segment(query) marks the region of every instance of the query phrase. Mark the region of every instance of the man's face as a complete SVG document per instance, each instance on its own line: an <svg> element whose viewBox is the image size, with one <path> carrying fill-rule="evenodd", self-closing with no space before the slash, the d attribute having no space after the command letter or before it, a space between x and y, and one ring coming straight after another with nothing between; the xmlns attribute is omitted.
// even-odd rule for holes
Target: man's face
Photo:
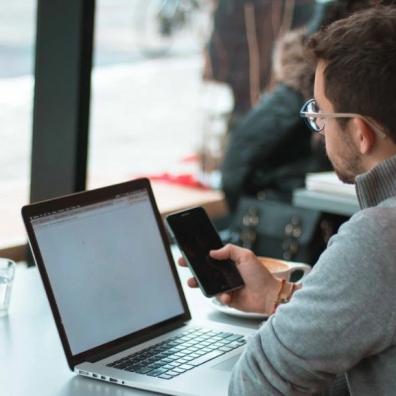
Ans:
<svg viewBox="0 0 396 396"><path fill-rule="evenodd" d="M362 167L360 154L352 139L349 127L351 125L350 121L345 128L341 128L338 122L333 118L329 118L325 120L324 136L325 140L326 152L329 159L332 164L335 171L340 180L346 183L353 184L357 175L365 171ZM325 94L325 84L324 77L325 63L321 60L317 66L315 75L314 96L321 112L333 113L334 109L333 105Z"/></svg>

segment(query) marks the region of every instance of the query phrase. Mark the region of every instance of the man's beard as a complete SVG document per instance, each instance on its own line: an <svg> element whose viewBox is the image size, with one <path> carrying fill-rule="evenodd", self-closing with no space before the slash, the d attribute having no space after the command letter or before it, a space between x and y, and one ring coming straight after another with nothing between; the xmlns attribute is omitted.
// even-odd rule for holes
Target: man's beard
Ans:
<svg viewBox="0 0 396 396"><path fill-rule="evenodd" d="M332 158L328 157L338 178L344 183L349 184L354 184L356 176L360 174L365 172L362 166L360 156L355 147L350 144L346 140L346 145L344 150L339 153L337 158Z"/></svg>
<svg viewBox="0 0 396 396"><path fill-rule="evenodd" d="M335 172L338 178L344 183L349 184L354 184L355 182L355 180L356 176L360 173L355 173L350 170L342 169L341 169L338 167L330 160L330 161L332 164Z"/></svg>

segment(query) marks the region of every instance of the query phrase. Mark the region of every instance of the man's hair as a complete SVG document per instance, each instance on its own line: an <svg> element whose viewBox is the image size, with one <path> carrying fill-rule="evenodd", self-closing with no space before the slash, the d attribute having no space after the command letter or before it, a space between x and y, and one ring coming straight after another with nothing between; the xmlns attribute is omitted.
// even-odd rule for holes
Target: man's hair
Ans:
<svg viewBox="0 0 396 396"><path fill-rule="evenodd" d="M324 75L326 96L332 103L336 112L351 112L370 117L380 124L391 139L396 143L396 6L379 6L355 13L348 17L333 23L312 36L309 40L307 46L309 53L313 57L315 62L324 61L325 65Z"/></svg>

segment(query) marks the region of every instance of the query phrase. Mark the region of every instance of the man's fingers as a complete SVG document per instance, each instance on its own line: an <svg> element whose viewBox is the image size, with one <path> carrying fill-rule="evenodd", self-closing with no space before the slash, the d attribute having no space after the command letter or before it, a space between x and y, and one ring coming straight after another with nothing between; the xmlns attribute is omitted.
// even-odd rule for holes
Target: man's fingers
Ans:
<svg viewBox="0 0 396 396"><path fill-rule="evenodd" d="M198 287L198 284L195 278L193 277L192 277L187 280L188 287L194 288ZM178 265L183 267L187 267L187 264L186 260L182 257L181 256L178 260Z"/></svg>
<svg viewBox="0 0 396 396"><path fill-rule="evenodd" d="M228 293L222 293L217 296L219 297L217 297L222 304L227 305L231 304L232 299L232 295Z"/></svg>
<svg viewBox="0 0 396 396"><path fill-rule="evenodd" d="M198 284L195 278L189 278L187 281L188 286L192 288L194 288L198 287Z"/></svg>
<svg viewBox="0 0 396 396"><path fill-rule="evenodd" d="M250 253L250 251L246 249L230 244L226 245L220 249L216 250L211 250L210 252L210 256L215 259L220 260L225 260L230 259L235 262L237 263L245 256Z"/></svg>
<svg viewBox="0 0 396 396"><path fill-rule="evenodd" d="M182 257L181 256L178 260L178 265L183 267L187 267L187 264L186 260Z"/></svg>
<svg viewBox="0 0 396 396"><path fill-rule="evenodd" d="M230 259L231 257L231 255L232 245L228 244L223 247L217 250L211 250L210 253L209 253L212 258L219 260L223 260Z"/></svg>

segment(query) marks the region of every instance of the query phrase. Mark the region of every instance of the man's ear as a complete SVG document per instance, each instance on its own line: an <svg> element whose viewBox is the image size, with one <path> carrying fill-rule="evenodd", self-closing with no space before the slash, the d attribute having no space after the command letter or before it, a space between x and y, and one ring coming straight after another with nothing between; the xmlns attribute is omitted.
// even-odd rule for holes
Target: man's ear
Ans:
<svg viewBox="0 0 396 396"><path fill-rule="evenodd" d="M354 139L356 146L361 154L369 154L373 148L376 142L377 137L371 126L369 125L363 120L359 118L353 118L353 131Z"/></svg>

